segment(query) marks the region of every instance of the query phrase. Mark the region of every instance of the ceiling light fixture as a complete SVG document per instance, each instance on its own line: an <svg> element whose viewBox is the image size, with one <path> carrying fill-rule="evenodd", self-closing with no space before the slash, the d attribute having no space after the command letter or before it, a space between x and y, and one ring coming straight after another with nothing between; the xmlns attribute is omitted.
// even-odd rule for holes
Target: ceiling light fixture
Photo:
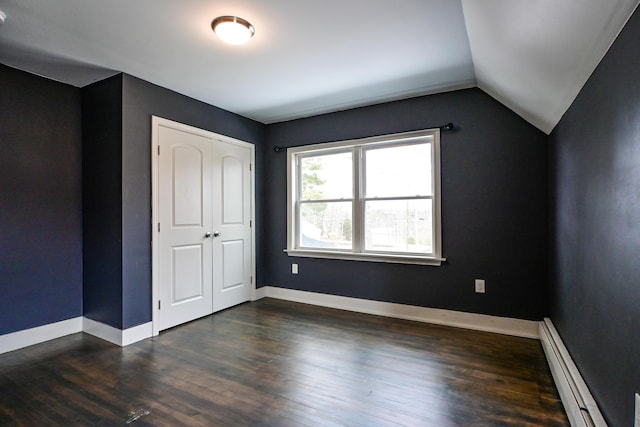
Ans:
<svg viewBox="0 0 640 427"><path fill-rule="evenodd" d="M214 19L211 24L212 29L220 39L229 44L238 45L248 42L255 32L255 28L247 20L234 16L221 16Z"/></svg>

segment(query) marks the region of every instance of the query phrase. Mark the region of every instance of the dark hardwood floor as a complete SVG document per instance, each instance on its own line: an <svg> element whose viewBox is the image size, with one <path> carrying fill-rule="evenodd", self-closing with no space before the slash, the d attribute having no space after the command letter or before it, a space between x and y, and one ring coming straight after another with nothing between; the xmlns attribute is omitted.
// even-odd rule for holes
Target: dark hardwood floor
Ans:
<svg viewBox="0 0 640 427"><path fill-rule="evenodd" d="M76 334L0 356L0 425L33 426L70 425L207 426L569 426L539 343L534 340L366 315L270 299L254 301L161 333L158 337L121 348L85 334Z"/></svg>

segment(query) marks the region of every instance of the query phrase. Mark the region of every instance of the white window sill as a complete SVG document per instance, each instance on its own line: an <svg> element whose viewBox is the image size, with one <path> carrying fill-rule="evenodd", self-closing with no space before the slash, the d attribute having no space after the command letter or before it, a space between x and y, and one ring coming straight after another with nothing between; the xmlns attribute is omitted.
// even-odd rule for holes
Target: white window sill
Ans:
<svg viewBox="0 0 640 427"><path fill-rule="evenodd" d="M303 257L329 259L349 260L373 262L409 264L437 266L440 266L442 262L446 261L446 258L426 257L411 255L397 255L387 254L365 253L357 253L333 251L310 250L304 249L285 249L284 252L293 257Z"/></svg>

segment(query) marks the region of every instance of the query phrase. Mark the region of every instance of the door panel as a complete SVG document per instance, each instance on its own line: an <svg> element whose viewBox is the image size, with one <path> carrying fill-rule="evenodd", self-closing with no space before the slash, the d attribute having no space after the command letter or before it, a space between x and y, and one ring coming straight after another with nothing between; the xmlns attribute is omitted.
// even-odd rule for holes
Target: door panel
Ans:
<svg viewBox="0 0 640 427"><path fill-rule="evenodd" d="M223 272L222 285L223 291L234 287L243 285L244 275L244 243L241 239L236 241L226 241L222 243Z"/></svg>
<svg viewBox="0 0 640 427"><path fill-rule="evenodd" d="M243 177L243 165L241 160L235 157L225 156L222 160L221 164L222 170L222 199L223 215L222 222L225 224L243 224Z"/></svg>
<svg viewBox="0 0 640 427"><path fill-rule="evenodd" d="M173 174L173 227L186 226L193 226L202 225L203 203L203 192L202 183L205 173L203 169L204 165L203 153L199 150L192 146L178 146L172 147L173 162L172 166Z"/></svg>
<svg viewBox="0 0 640 427"><path fill-rule="evenodd" d="M214 268L213 274L214 312L249 300L251 295L251 230L250 226L251 210L250 196L251 192L250 181L250 148L215 140L214 149L213 186L222 189L218 195L214 193L213 210L214 228L221 233L214 243L214 259L219 259L222 263Z"/></svg>
<svg viewBox="0 0 640 427"><path fill-rule="evenodd" d="M171 278L172 288L172 305L188 302L192 300L204 297L203 265L205 261L203 258L203 245L192 245L190 246L176 247L172 248L173 256L173 274Z"/></svg>
<svg viewBox="0 0 640 427"><path fill-rule="evenodd" d="M156 265L160 306L159 331L212 313L212 244L204 235L212 229L211 216L205 214L211 211L211 169L208 165L212 158L211 139L198 135L166 127L159 126L158 142L161 154L158 158L158 209L159 231L157 235L158 241L158 265Z"/></svg>

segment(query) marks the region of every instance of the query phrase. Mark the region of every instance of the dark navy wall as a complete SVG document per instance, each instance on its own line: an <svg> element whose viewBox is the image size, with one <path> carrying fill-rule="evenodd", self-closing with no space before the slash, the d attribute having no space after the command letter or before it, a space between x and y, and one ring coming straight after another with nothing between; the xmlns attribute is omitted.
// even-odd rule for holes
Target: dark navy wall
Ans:
<svg viewBox="0 0 640 427"><path fill-rule="evenodd" d="M122 217L121 210L122 188L122 76L118 75L82 88L83 190L83 296L85 317L121 329L123 325L122 316Z"/></svg>
<svg viewBox="0 0 640 427"><path fill-rule="evenodd" d="M0 335L76 317L82 316L82 228L81 205L81 131L80 90L75 88L0 65L0 295Z"/></svg>
<svg viewBox="0 0 640 427"><path fill-rule="evenodd" d="M123 267L122 277L123 315L123 327L127 328L151 321L151 221L151 116L154 115L256 144L256 157L259 158L264 136L264 125L213 106L195 100L128 75L124 75L123 79L122 192L122 227L123 239L122 243ZM256 183L258 187L257 191L260 195L262 178L260 167L257 171ZM259 198L257 202L257 219L261 215ZM259 220L255 226L260 230L261 225ZM261 244L258 235L257 248Z"/></svg>
<svg viewBox="0 0 640 427"><path fill-rule="evenodd" d="M633 426L634 392L640 392L640 235L640 60L637 50L640 45L640 12L636 11L603 60L550 137L553 156L553 214L554 256L552 266L552 320L611 426Z"/></svg>
<svg viewBox="0 0 640 427"><path fill-rule="evenodd" d="M263 231L265 243L261 255L265 273L259 277L261 284L308 291L431 307L536 320L548 314L547 295L548 210L547 136L477 88L399 101L271 125L267 126L267 147L263 157L265 174L263 221L267 225ZM441 134L443 252L448 261L439 267L288 257L283 251L286 245L286 150L275 153L272 147L316 143L428 128L453 121L457 130ZM485 278L487 294L474 294L474 278ZM299 263L299 275L291 275L290 263Z"/></svg>

